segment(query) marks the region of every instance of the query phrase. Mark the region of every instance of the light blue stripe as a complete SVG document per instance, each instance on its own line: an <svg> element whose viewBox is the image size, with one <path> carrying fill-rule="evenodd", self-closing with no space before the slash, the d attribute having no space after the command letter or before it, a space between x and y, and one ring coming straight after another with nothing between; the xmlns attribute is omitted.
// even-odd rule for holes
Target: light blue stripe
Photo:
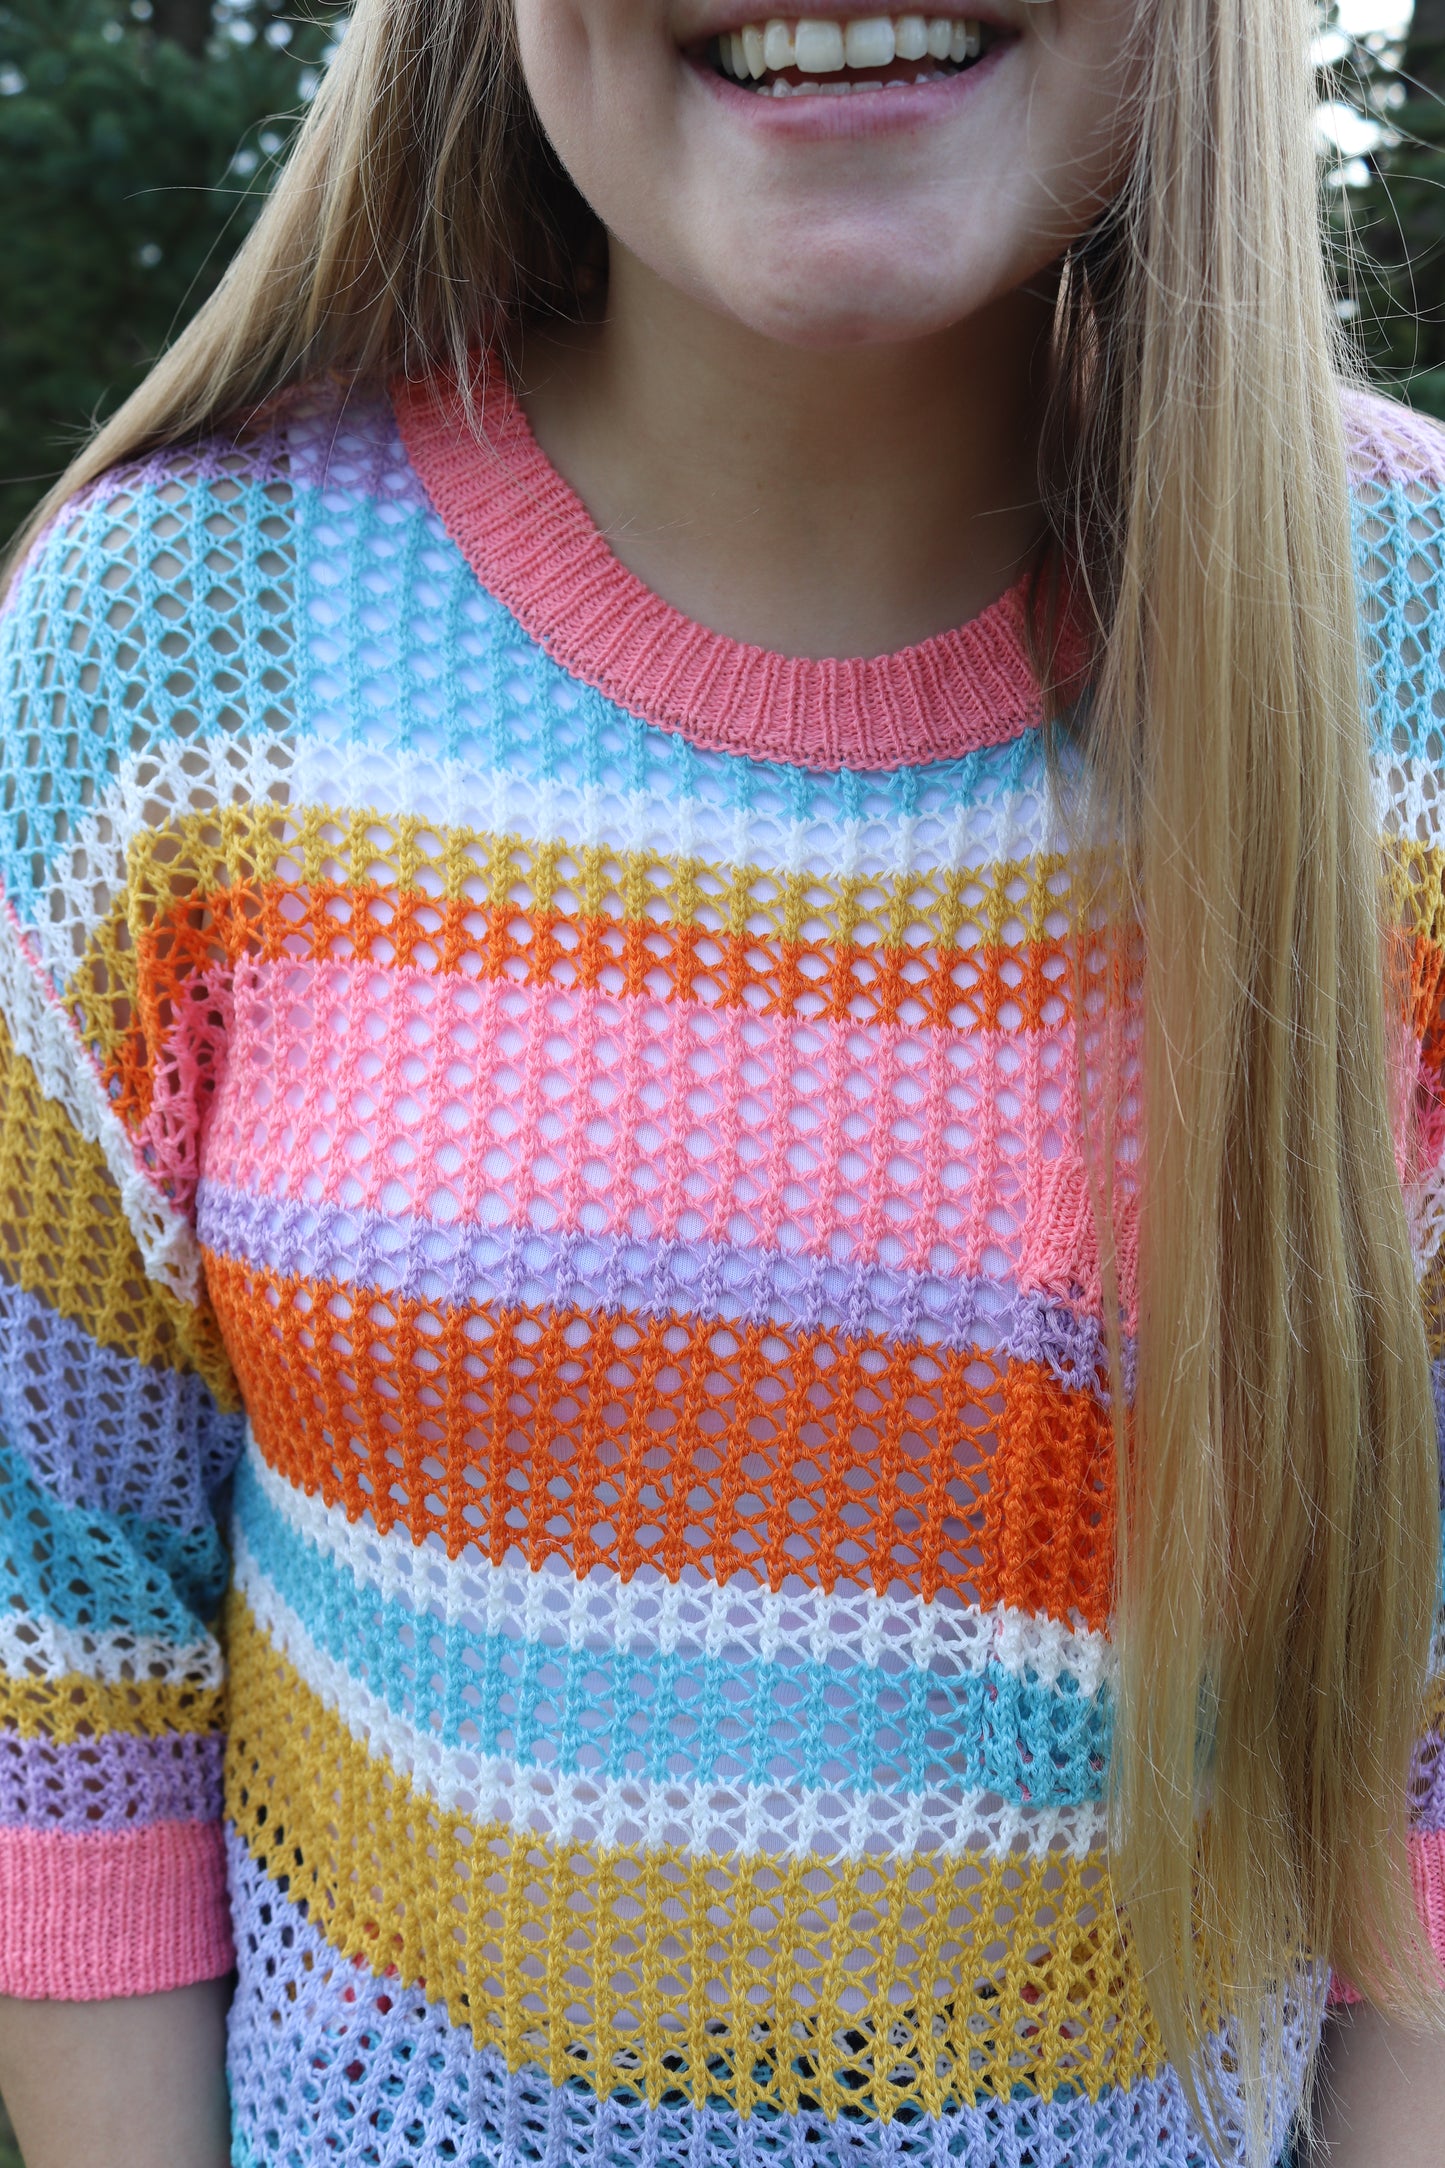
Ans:
<svg viewBox="0 0 1445 2168"><path fill-rule="evenodd" d="M292 735L318 726L335 743L461 763L478 771L707 804L717 813L797 824L891 822L1007 796L1042 783L1036 732L952 761L865 775L815 771L695 748L678 735L651 728L555 664L479 582L429 506L330 485L296 488L298 682ZM163 647L165 583L145 560L153 521L182 522L175 557L209 553L208 521L235 531L235 608L223 616L198 593L183 598L193 653L204 658L214 639L254 630L274 539L263 528L277 513L259 477L238 491L201 477L164 502L159 477L132 486L135 507L124 516L141 562L127 591L137 616L125 625L97 613L81 646L33 640L37 623L73 627L76 585L96 595L115 558L112 494L104 488L61 523L25 568L0 627L0 769L9 808L0 822L0 877L21 913L62 855L74 823L104 799L132 742L134 710L127 692L140 685L162 742L183 713L193 743L224 729L235 699L229 671L176 673ZM1437 646L1405 614L1419 593L1399 541L1422 510L1397 487L1356 512L1356 566L1384 566L1369 587L1384 618L1372 634L1372 731L1379 748L1403 729L1423 748L1437 720L1440 667L1430 659L1412 681L1402 657ZM74 720L75 765L38 758L34 730L61 703ZM415 636L423 619L457 626L455 666L437 675L435 646ZM389 589L384 623L371 604L377 575ZM1383 541L1365 536L1364 519L1390 527ZM15 727L22 707L32 727Z"/></svg>
<svg viewBox="0 0 1445 2168"><path fill-rule="evenodd" d="M1433 767L1438 763L1439 703L1445 687L1441 658L1445 650L1445 612L1419 614L1428 590L1421 585L1420 554L1411 537L1421 523L1431 520L1445 528L1445 498L1423 494L1411 480L1370 477L1352 503L1357 583L1375 621L1364 626L1364 647L1369 666L1371 735L1375 757L1388 761L1412 753Z"/></svg>
<svg viewBox="0 0 1445 2168"><path fill-rule="evenodd" d="M992 1664L963 1675L813 1661L745 1663L701 1652L609 1647L579 1648L471 1627L461 1620L413 1611L359 1578L292 1527L260 1488L247 1460L236 1483L237 1523L258 1565L322 1652L415 1728L443 1744L571 1773L666 1782L776 1783L910 1795L935 1787L990 1791L1009 1802L1048 1806L1098 1801L1104 1795L1111 1712L1106 1689L1086 1695L1067 1674L1053 1686Z"/></svg>
<svg viewBox="0 0 1445 2168"><path fill-rule="evenodd" d="M35 1483L12 1448L0 1442L0 1603L69 1628L107 1632L123 1629L183 1645L195 1642L198 1627L212 1618L226 1583L229 1562L215 1527L183 1532L151 1521L63 1504Z"/></svg>
<svg viewBox="0 0 1445 2168"><path fill-rule="evenodd" d="M955 760L869 773L825 772L697 748L680 736L650 726L555 663L479 580L409 472L406 488L379 487L380 470L400 457L390 414L356 412L346 420L372 436L371 458L361 457L351 483L332 475L296 490L297 616L304 723L333 744L412 755L488 773L680 802L700 799L718 816L763 814L786 823L891 820L1016 791L1025 779L1043 780L1036 732ZM422 625L451 624L458 667L450 674L439 671L436 644L418 636ZM372 582L385 581L385 616L372 606Z"/></svg>
<svg viewBox="0 0 1445 2168"><path fill-rule="evenodd" d="M874 773L822 772L696 748L678 734L652 727L557 665L480 582L424 498L303 483L292 491L297 584L289 628L262 599L274 589L275 507L259 453L255 479L236 488L234 456L225 490L201 472L177 491L163 481L165 462L125 484L128 508L117 516L113 483L67 514L26 565L0 627L0 880L24 923L38 923L53 871L71 846L75 825L112 800L142 712L156 746L234 733L235 665L208 663L238 641L246 660L258 660L261 631L289 630L296 641L294 690L252 702L251 733L259 736L263 714L285 717L284 736L298 743L315 731L341 752L452 763L482 780L498 775L529 789L560 782L624 801L642 794L672 806L706 805L711 820L798 830L813 822L862 834L870 822L888 823L896 856L899 822L946 822L958 808L993 803L1046 788L1036 731L951 761ZM211 526L229 532L228 608L215 610L191 570L212 552ZM72 759L46 759L37 741L58 708L69 718ZM165 602L182 611L195 668L179 672L163 645L174 627ZM163 517L175 574L159 574L152 530ZM136 562L118 595L104 585L128 544ZM106 609L76 620L75 592L106 596ZM433 635L441 623L454 627L454 643L440 652ZM374 603L378 580L387 588L385 612Z"/></svg>
<svg viewBox="0 0 1445 2168"><path fill-rule="evenodd" d="M228 481L208 472L204 445L178 459L174 451L106 482L69 509L25 564L0 622L0 880L22 918L32 922L48 908L48 876L65 854L75 825L103 805L135 743L138 716L146 716L152 744L194 743L235 728L238 663L215 661L239 643L242 667L262 662L274 676L281 658L259 648L261 630L277 628L260 597L276 583L262 568L277 546L264 530L278 512L264 485L265 446L255 450L256 479L237 488L241 454L227 456ZM209 598L218 585L202 571L224 531L235 567L230 607L218 611ZM165 647L176 622L160 606L171 601L185 630L190 667L181 668ZM193 473L179 493L167 475L179 466ZM169 531L162 551L155 536L162 524Z"/></svg>

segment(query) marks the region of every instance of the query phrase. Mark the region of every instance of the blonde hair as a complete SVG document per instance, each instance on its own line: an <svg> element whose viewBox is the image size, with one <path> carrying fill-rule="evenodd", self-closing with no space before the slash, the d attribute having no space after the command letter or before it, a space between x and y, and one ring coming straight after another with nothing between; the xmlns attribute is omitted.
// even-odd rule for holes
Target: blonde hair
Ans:
<svg viewBox="0 0 1445 2168"><path fill-rule="evenodd" d="M1199 2047L1228 2007L1250 2156L1261 2158L1289 1991L1304 1952L1331 1961L1392 2012L1438 2016L1410 1896L1404 1840L1408 1762L1426 1667L1436 1568L1436 1447L1426 1354L1392 1140L1378 854L1366 777L1342 416L1312 157L1308 0L1150 0L1132 175L1106 220L1068 256L1060 298L1051 525L1095 617L1098 656L1086 735L1091 766L1124 840L1119 879L1145 929L1144 1088L1147 1109L1136 1392L1117 1423L1120 1518L1114 1876L1166 2044L1202 2113L1231 2113ZM599 230L549 150L520 78L509 0L363 0L265 214L214 296L136 394L85 450L37 518L120 459L242 416L283 387L326 370L357 381L468 361L532 311L577 308L599 261Z"/></svg>

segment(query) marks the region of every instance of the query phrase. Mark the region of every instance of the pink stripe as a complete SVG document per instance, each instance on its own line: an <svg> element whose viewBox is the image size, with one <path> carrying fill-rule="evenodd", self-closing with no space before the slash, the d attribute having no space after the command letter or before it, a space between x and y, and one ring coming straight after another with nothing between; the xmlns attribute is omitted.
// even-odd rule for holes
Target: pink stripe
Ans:
<svg viewBox="0 0 1445 2168"><path fill-rule="evenodd" d="M1445 1830L1433 1830L1415 1834L1411 1840L1411 1864L1416 1898L1431 1947L1445 1970Z"/></svg>
<svg viewBox="0 0 1445 2168"><path fill-rule="evenodd" d="M949 1033L780 1016L630 995L337 961L286 961L238 969L230 1055L205 1144L203 1172L233 1191L420 1220L730 1245L935 1274L1010 1278L1018 1292L1098 1299L1097 1243L1078 1131L1077 1085L1070 1031ZM1126 1291L1132 1289L1132 1240L1126 1241Z"/></svg>
<svg viewBox="0 0 1445 2168"><path fill-rule="evenodd" d="M1445 1977L1445 1829L1412 1834L1409 1843L1410 1863L1414 1893L1418 1910L1425 1927L1429 1946L1439 1960ZM1337 1973L1331 1981L1328 1999L1332 2006L1356 2004L1362 2000L1358 1992Z"/></svg>
<svg viewBox="0 0 1445 2168"><path fill-rule="evenodd" d="M705 629L653 594L615 557L582 504L541 452L499 369L490 369L483 397L484 444L478 443L450 386L439 380L395 387L395 412L409 459L448 531L480 579L561 666L649 722L707 747L819 768L879 769L951 758L1012 738L1041 720L1042 704L1027 646L1027 577L965 625L891 655L811 660L766 651ZM1083 639L1070 631L1060 675L1077 681L1087 663Z"/></svg>
<svg viewBox="0 0 1445 2168"><path fill-rule="evenodd" d="M29 1828L0 1830L0 1993L26 1998L83 2001L159 1992L225 1975L234 1963L221 1829L216 1823L159 1822L131 1831L76 1834Z"/></svg>

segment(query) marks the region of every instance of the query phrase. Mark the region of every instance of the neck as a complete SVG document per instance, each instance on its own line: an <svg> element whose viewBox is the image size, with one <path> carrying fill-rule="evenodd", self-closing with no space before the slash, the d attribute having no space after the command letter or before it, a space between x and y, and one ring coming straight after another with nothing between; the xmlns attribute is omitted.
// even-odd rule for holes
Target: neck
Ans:
<svg viewBox="0 0 1445 2168"><path fill-rule="evenodd" d="M606 319L582 331L534 336L523 359L523 405L544 451L579 495L622 563L669 603L712 630L787 654L822 657L890 653L974 617L1016 579L1039 536L1037 426L1051 304L1043 294L1012 294L964 323L922 339L823 352L779 344L700 306L614 244Z"/></svg>

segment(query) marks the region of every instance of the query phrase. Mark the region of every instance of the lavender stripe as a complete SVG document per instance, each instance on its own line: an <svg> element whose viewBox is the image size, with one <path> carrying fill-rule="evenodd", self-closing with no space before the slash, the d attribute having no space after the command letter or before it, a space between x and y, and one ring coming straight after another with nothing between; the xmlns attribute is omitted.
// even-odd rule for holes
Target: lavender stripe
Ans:
<svg viewBox="0 0 1445 2168"><path fill-rule="evenodd" d="M550 1232L509 1226L443 1225L425 1219L250 1195L206 1180L198 1190L198 1235L205 1249L289 1276L356 1285L445 1308L485 1304L583 1307L653 1316L686 1312L733 1324L771 1325L802 1332L824 1329L939 1347L995 1349L1013 1359L1047 1364L1061 1384L1098 1391L1108 1368L1100 1321L1039 1293L1018 1291L996 1278L959 1278L712 1243Z"/></svg>
<svg viewBox="0 0 1445 2168"><path fill-rule="evenodd" d="M1412 1828L1420 1832L1431 1832L1445 1829L1445 1737L1437 1731L1426 1735L1417 1745L1412 1768L1410 1786Z"/></svg>
<svg viewBox="0 0 1445 2168"><path fill-rule="evenodd" d="M440 538L445 532L406 453L389 401L360 394L340 402L323 395L295 406L286 418L285 437L289 476L295 484L325 493L334 502L337 497L354 500L375 520L378 504L424 513Z"/></svg>
<svg viewBox="0 0 1445 2168"><path fill-rule="evenodd" d="M243 1417L222 1412L203 1381L192 1373L149 1365L93 1341L81 1326L54 1310L40 1298L0 1278L0 1428L37 1485L68 1506L142 1519L188 1533L210 1528L215 1517L211 1497L234 1465L244 1434Z"/></svg>
<svg viewBox="0 0 1445 2168"><path fill-rule="evenodd" d="M273 425L242 446L218 434L189 443L181 461L174 445L167 444L118 467L109 468L76 493L38 533L22 563L21 574L38 564L52 538L74 527L98 505L105 519L119 501L140 493L172 490L178 478L201 487L236 481L255 486L286 475L282 431Z"/></svg>
<svg viewBox="0 0 1445 2168"><path fill-rule="evenodd" d="M174 1734L149 1740L111 1732L63 1746L44 1738L26 1739L9 1728L0 1729L0 1827L28 1826L69 1833L117 1832L165 1820L213 1820L221 1815L224 1739L219 1735Z"/></svg>

